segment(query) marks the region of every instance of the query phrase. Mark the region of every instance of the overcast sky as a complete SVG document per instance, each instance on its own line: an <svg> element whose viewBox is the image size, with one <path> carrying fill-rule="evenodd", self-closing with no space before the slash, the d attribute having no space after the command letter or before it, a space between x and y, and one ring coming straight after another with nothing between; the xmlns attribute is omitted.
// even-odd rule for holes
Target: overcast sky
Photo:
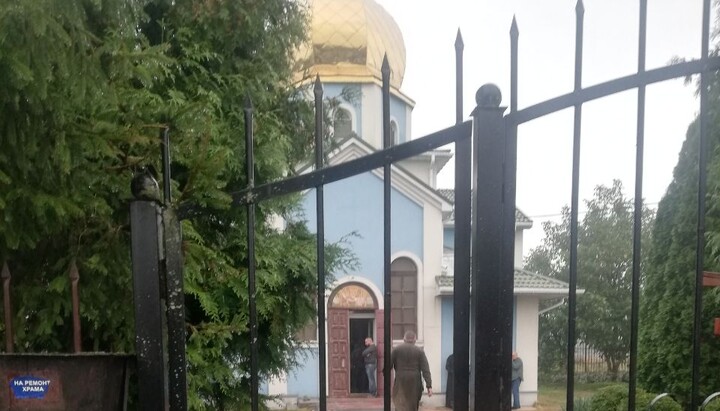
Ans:
<svg viewBox="0 0 720 411"><path fill-rule="evenodd" d="M413 112L412 134L415 139L451 125L455 122L455 71L454 42L459 27L464 40L464 110L467 116L474 107L474 95L479 86L488 82L496 83L503 92L503 105L509 105L510 26L514 14L519 27L519 87L518 108L522 108L571 91L574 83L575 17L576 0L447 0L441 1L377 0L393 16L403 32L407 54L407 65L402 90L417 103ZM525 254L542 240L542 222L556 217L571 200L573 109L568 109L522 125L518 132L518 165L517 206L535 221L534 227L525 233ZM584 208L582 200L591 198L594 187L599 184L609 185L615 178L623 181L627 198L634 194L637 92L632 90L583 105L580 183L581 213ZM662 197L670 181L687 128L700 109L694 85L685 85L683 78L648 86L646 94L644 198L653 208ZM638 66L638 30L639 0L585 0L583 87L635 73ZM702 0L650 0L648 6L647 69L665 66L674 56L689 59L700 58ZM438 187L453 188L453 163L449 163L441 174Z"/></svg>

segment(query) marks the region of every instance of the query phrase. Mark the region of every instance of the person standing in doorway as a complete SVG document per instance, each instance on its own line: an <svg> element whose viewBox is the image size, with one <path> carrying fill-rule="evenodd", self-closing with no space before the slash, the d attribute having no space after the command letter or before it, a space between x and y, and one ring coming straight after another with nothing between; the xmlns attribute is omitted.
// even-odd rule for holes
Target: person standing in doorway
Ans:
<svg viewBox="0 0 720 411"><path fill-rule="evenodd" d="M377 367L377 348L372 338L368 337L365 340L365 348L362 353L366 373L368 380L368 391L371 396L376 397L377 393L376 373Z"/></svg>
<svg viewBox="0 0 720 411"><path fill-rule="evenodd" d="M516 352L512 352L512 372L511 374L513 402L512 409L520 409L519 388L520 384L523 380L523 363Z"/></svg>
<svg viewBox="0 0 720 411"><path fill-rule="evenodd" d="M418 411L420 400L422 396L423 386L422 381L425 380L428 396L432 396L432 381L427 358L423 350L415 345L416 339L416 334L412 331L407 331L404 335L404 342L400 345L392 350L391 357L392 366L395 371L395 377L392 395L393 402L397 411Z"/></svg>
<svg viewBox="0 0 720 411"><path fill-rule="evenodd" d="M452 409L454 404L454 355L450 354L447 359L445 368L447 372L448 377L447 382L446 395L445 406Z"/></svg>

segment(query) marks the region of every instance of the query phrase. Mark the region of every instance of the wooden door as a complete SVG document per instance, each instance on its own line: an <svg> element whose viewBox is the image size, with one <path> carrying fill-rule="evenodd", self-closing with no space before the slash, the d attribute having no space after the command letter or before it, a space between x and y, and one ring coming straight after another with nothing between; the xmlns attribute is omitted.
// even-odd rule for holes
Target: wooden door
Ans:
<svg viewBox="0 0 720 411"><path fill-rule="evenodd" d="M331 397L345 397L349 396L350 355L349 354L349 312L347 309L328 309L328 316L329 338L329 393Z"/></svg>

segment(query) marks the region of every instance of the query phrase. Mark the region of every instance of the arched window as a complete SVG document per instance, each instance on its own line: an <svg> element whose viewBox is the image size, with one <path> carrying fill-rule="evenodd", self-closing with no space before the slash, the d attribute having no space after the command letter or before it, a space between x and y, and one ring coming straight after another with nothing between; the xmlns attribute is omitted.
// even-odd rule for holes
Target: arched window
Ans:
<svg viewBox="0 0 720 411"><path fill-rule="evenodd" d="M400 143L398 126L396 121L392 120L391 120L390 124L390 128L392 139L392 145L397 145Z"/></svg>
<svg viewBox="0 0 720 411"><path fill-rule="evenodd" d="M417 333L417 268L413 261L405 257L401 257L392 262L391 267L391 293L392 315L392 331L393 339L397 340L402 339L406 331L413 331Z"/></svg>
<svg viewBox="0 0 720 411"><path fill-rule="evenodd" d="M343 139L349 137L352 133L352 117L350 111L344 108L340 107L335 110L333 118L333 123L334 135L336 139Z"/></svg>

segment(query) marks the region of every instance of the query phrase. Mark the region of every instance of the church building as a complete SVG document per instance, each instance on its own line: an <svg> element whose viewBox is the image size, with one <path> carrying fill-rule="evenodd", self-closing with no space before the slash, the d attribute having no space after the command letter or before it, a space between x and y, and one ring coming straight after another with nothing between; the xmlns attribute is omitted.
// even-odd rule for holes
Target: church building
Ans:
<svg viewBox="0 0 720 411"><path fill-rule="evenodd" d="M393 144L399 144L411 140L413 100L401 90L406 61L404 41L399 26L388 12L373 0L311 0L310 43L299 54L299 61L306 69L298 75L298 81L311 81L320 76L325 96L339 101L333 112L336 148L328 153L328 167L369 154L382 148L381 64L386 53L391 68L390 113ZM441 402L447 386L446 360L453 350L453 288L454 190L436 187L437 175L454 155L450 149L438 149L395 164L392 168L391 284L393 345L399 344L406 329L415 331L428 359L433 379L434 401ZM389 354L389 348L383 346L384 287L383 272L383 170L376 170L326 185L324 189L326 242L345 240L359 263L351 271L334 273L335 280L326 293L327 397L338 398L367 395L367 380L354 355L367 336L378 343L378 394L383 395L382 356ZM539 301L568 294L568 284L533 273L522 269L523 232L534 223L518 209L516 213L515 276L513 321L513 346L524 362L524 381L521 386L521 403L531 405L537 400ZM303 330L300 365L280 378L263 384L263 393L281 397L288 403L319 397L319 372L317 326ZM309 228L314 231L316 225L314 189L303 194L302 209Z"/></svg>

